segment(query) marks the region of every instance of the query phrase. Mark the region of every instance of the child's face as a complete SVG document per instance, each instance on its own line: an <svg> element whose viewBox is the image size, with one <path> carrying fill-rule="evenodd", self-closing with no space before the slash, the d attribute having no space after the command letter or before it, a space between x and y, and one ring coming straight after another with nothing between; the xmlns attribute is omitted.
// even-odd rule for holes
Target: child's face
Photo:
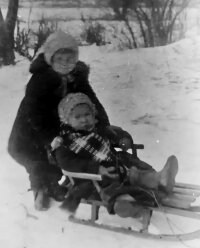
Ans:
<svg viewBox="0 0 200 248"><path fill-rule="evenodd" d="M58 72L59 74L64 75L68 74L69 72L73 70L78 60L78 54L72 51L68 51L64 49L60 49L53 55L52 59L52 63L51 65L54 71Z"/></svg>
<svg viewBox="0 0 200 248"><path fill-rule="evenodd" d="M71 111L68 122L69 125L76 130L78 130L91 131L95 126L95 121L96 123L95 117L92 111L88 105L86 104L79 104Z"/></svg>

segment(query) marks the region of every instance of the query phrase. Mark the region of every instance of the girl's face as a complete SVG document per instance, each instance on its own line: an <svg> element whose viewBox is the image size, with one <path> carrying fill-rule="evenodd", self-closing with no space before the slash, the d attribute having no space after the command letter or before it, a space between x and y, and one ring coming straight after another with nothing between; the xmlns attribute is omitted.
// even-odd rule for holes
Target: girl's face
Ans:
<svg viewBox="0 0 200 248"><path fill-rule="evenodd" d="M95 127L95 123L96 123L95 117L92 111L88 105L86 104L79 104L72 110L69 117L68 124L73 128L78 131L79 130L90 131Z"/></svg>
<svg viewBox="0 0 200 248"><path fill-rule="evenodd" d="M52 62L51 67L52 65L53 70L62 75L66 75L67 74L74 69L75 66L78 60L78 55L76 52L70 51L64 49L60 49L54 54L52 58Z"/></svg>

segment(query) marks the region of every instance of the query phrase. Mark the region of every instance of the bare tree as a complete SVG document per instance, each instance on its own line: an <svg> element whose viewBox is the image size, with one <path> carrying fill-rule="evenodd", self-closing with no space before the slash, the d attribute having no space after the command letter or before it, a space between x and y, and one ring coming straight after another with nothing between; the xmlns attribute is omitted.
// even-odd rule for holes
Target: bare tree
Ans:
<svg viewBox="0 0 200 248"><path fill-rule="evenodd" d="M109 3L109 5L113 10L115 14L115 18L120 21L123 21L127 29L130 34L131 38L132 38L131 47L137 48L137 44L135 34L130 24L129 17L129 11L134 3L135 3L135 0L110 0Z"/></svg>
<svg viewBox="0 0 200 248"><path fill-rule="evenodd" d="M149 0L144 1L148 7L144 8L139 0L137 0L135 5L133 5L133 9L137 16L138 20L142 20L141 25L146 32L146 34L144 37L145 40L148 39L148 46L165 45L173 42L173 35L174 29L177 19L190 2L190 0L179 0L178 2L174 0Z"/></svg>
<svg viewBox="0 0 200 248"><path fill-rule="evenodd" d="M125 23L134 40L134 45L136 41L136 37L134 36L134 32L131 28L130 22L132 21L137 22L140 29L141 35L144 41L144 45L147 47L151 47L159 45L165 45L169 43L173 42L173 36L176 22L181 13L186 9L189 4L191 0L181 0L177 1L173 0L110 0L109 4L112 8L115 14L116 19L123 21L125 21Z"/></svg>
<svg viewBox="0 0 200 248"><path fill-rule="evenodd" d="M19 5L19 0L9 0L8 4L8 8L6 17L4 20L1 9L0 7L0 35L0 63L4 65L14 64L15 57L14 54L14 34L15 26L17 18L18 7Z"/></svg>

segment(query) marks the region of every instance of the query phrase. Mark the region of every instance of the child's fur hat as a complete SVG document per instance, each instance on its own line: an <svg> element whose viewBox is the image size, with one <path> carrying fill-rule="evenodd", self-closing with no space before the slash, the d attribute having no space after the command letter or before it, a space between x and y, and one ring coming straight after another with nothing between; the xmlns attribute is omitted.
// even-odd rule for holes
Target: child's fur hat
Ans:
<svg viewBox="0 0 200 248"><path fill-rule="evenodd" d="M51 65L51 60L53 55L60 49L67 49L74 52L78 54L78 45L76 41L71 35L64 32L60 30L59 30L49 35L49 36L43 46L44 57L47 64Z"/></svg>
<svg viewBox="0 0 200 248"><path fill-rule="evenodd" d="M88 96L82 93L71 93L69 94L61 100L58 106L58 112L61 123L62 122L65 124L67 124L71 112L77 105L82 104L87 104L90 108L93 114L96 115L97 112L94 104L93 104Z"/></svg>

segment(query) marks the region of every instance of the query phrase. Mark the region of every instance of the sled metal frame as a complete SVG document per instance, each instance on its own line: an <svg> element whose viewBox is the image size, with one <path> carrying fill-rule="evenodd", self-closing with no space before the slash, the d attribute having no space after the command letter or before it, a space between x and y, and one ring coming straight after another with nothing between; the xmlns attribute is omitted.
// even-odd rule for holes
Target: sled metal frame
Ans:
<svg viewBox="0 0 200 248"><path fill-rule="evenodd" d="M200 221L200 206L191 206L188 208L183 209L179 208L164 206L162 205L158 207L146 207L145 205L146 210L142 218L142 227L139 231L124 227L112 226L108 224L98 223L99 217L99 211L100 207L106 207L102 200L94 200L82 199L80 203L89 204L91 207L91 215L89 220L82 219L78 218L73 214L69 216L69 221L98 228L131 235L153 239L177 241L191 240L193 239L200 238L200 229L189 233L174 234L176 233L168 234L158 234L150 233L148 229L151 222L151 217L154 212L161 212L165 214L169 214L194 219ZM173 192L173 196L178 199L186 199L190 201L190 203L194 202L200 195L200 185L189 184L185 183L176 183ZM97 192L100 193L101 189L98 182L102 181L101 175L84 173L70 172L62 169L63 174L70 180L70 184L74 186L74 179L84 179L92 181ZM132 153L133 157L137 158L137 149L144 149L144 146L141 144L132 144ZM130 201L128 198L125 200Z"/></svg>

